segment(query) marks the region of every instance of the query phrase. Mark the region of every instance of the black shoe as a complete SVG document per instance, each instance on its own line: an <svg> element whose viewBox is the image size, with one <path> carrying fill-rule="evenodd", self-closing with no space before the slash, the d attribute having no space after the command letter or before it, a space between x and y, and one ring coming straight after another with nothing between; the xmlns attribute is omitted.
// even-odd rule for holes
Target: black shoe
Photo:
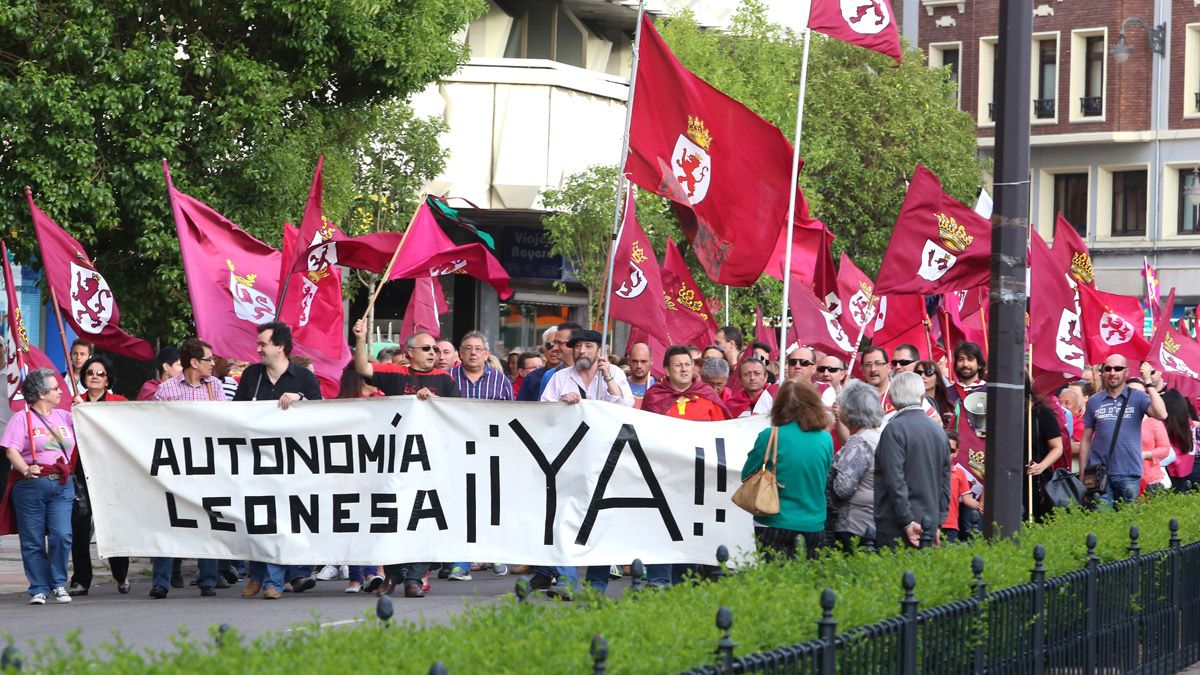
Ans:
<svg viewBox="0 0 1200 675"><path fill-rule="evenodd" d="M238 574L235 569L230 568L220 572L220 576L229 584L234 584L238 582L239 578Z"/></svg>
<svg viewBox="0 0 1200 675"><path fill-rule="evenodd" d="M222 575L218 575L216 582L216 588L222 589L226 589L230 588L230 584Z"/></svg>
<svg viewBox="0 0 1200 675"><path fill-rule="evenodd" d="M565 602L569 602L573 600L573 594L571 590L567 585L556 584L549 587L545 592L548 597L556 597Z"/></svg>
<svg viewBox="0 0 1200 675"><path fill-rule="evenodd" d="M384 577L376 575L372 575L362 587L362 592L374 592L380 588L384 581Z"/></svg>
<svg viewBox="0 0 1200 675"><path fill-rule="evenodd" d="M552 586L553 580L549 577L542 574L535 573L529 580L529 585L532 590L544 590L548 589Z"/></svg>
<svg viewBox="0 0 1200 675"><path fill-rule="evenodd" d="M171 587L174 588L180 589L184 587L183 579L181 575L172 575L170 582Z"/></svg>
<svg viewBox="0 0 1200 675"><path fill-rule="evenodd" d="M217 595L216 589L212 587L206 587L200 587L200 595L203 597L212 597Z"/></svg>
<svg viewBox="0 0 1200 675"><path fill-rule="evenodd" d="M312 577L297 577L291 580L292 592L299 593L315 588L316 582Z"/></svg>
<svg viewBox="0 0 1200 675"><path fill-rule="evenodd" d="M168 593L168 589L162 586L156 585L152 587L149 593L149 597L155 599L163 599L167 597Z"/></svg>
<svg viewBox="0 0 1200 675"><path fill-rule="evenodd" d="M406 580L404 583L404 596L410 598L422 598L425 594L422 588L422 584L420 581L412 580Z"/></svg>
<svg viewBox="0 0 1200 675"><path fill-rule="evenodd" d="M437 575L438 579L445 580L450 576L451 570L451 565L441 565L438 571Z"/></svg>

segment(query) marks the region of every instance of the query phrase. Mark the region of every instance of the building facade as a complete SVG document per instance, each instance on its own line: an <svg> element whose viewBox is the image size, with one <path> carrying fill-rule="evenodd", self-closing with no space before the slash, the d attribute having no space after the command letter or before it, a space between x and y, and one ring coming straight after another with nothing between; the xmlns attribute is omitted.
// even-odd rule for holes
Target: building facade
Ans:
<svg viewBox="0 0 1200 675"><path fill-rule="evenodd" d="M1057 213L1062 213L1089 243L1100 289L1130 295L1144 295L1143 258L1156 265L1164 290L1178 288L1177 314L1200 299L1200 273L1195 252L1200 240L1200 206L1192 205L1185 194L1200 163L1200 4L1194 0L1034 0L1030 108L1031 220L1049 242ZM926 53L931 67L947 66L957 82L960 108L975 118L979 154L992 158L995 142L998 0L905 0L918 16L905 33Z"/></svg>

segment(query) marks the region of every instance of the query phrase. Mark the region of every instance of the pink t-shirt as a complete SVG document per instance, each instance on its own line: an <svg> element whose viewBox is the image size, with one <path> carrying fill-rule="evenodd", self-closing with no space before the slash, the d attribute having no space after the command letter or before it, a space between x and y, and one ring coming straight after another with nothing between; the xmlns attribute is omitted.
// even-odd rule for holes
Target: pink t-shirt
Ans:
<svg viewBox="0 0 1200 675"><path fill-rule="evenodd" d="M37 462L42 465L52 465L60 458L69 463L76 444L70 412L55 408L45 418L55 433L50 432L36 414L31 411L28 416L22 411L16 412L5 428L0 440L0 447L19 449L22 458L28 463L34 461L29 446L29 437L27 420L31 420L37 452ZM63 448L55 434L61 437L67 448Z"/></svg>

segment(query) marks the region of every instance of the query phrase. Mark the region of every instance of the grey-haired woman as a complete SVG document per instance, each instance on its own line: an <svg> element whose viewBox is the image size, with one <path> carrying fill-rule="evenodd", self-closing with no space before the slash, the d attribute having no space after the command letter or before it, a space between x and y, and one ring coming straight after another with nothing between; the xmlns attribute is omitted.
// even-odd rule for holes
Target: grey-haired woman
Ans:
<svg viewBox="0 0 1200 675"><path fill-rule="evenodd" d="M831 507L829 529L838 545L848 550L863 541L874 527L874 478L875 452L880 436L882 412L877 391L872 387L858 380L852 380L840 392L837 399L839 421L845 425L851 434L846 443L836 455L830 471L828 488Z"/></svg>
<svg viewBox="0 0 1200 675"><path fill-rule="evenodd" d="M68 561L72 539L71 519L75 490L71 475L71 465L76 443L70 413L57 407L63 395L53 370L41 369L29 373L22 383L22 392L31 412L14 414L0 438L0 443L13 467L23 478L13 485L11 499L15 513L24 570L29 584L30 604L44 605L50 595L59 603L71 602L71 597L66 589Z"/></svg>

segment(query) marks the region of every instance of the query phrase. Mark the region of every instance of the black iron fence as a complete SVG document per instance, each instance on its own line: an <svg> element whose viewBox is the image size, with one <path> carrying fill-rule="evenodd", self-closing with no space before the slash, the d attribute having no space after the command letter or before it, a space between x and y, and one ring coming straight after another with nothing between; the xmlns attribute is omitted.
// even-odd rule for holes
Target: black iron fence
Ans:
<svg viewBox="0 0 1200 675"><path fill-rule="evenodd" d="M1169 548L1143 555L1136 526L1130 530L1129 558L1100 565L1095 553L1096 536L1088 535L1086 567L1047 579L1042 545L1034 546L1030 583L989 592L983 577L984 563L978 556L971 562L974 579L971 598L922 610L916 593L917 579L908 571L901 580L904 593L898 616L838 634L835 616L836 596L826 588L819 599L824 614L817 624L817 639L765 652L736 656L732 612L725 606L718 611L717 626L721 632L714 662L687 672L697 674L736 673L888 673L911 674L1012 673L1040 675L1044 673L1174 673L1200 660L1200 541L1182 547L1175 518L1170 521Z"/></svg>

